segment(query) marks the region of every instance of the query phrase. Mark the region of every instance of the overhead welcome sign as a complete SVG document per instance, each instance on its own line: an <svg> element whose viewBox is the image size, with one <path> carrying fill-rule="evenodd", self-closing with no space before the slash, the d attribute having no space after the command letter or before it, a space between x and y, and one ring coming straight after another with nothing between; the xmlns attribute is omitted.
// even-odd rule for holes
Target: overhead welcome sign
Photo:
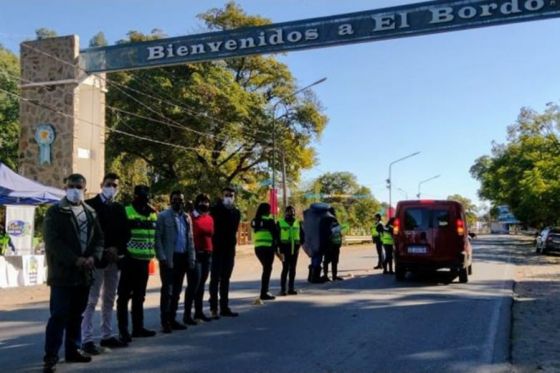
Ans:
<svg viewBox="0 0 560 373"><path fill-rule="evenodd" d="M85 70L91 73L153 67L250 55L282 52L388 39L490 26L560 17L560 0L457 0L453 1L433 1L340 15L217 32L193 35L105 47L87 49L81 52L82 64Z"/></svg>

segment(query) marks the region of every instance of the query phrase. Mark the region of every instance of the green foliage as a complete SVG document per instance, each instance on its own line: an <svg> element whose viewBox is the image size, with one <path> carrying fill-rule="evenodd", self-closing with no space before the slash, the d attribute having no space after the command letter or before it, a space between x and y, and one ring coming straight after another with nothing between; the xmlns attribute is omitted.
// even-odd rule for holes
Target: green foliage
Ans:
<svg viewBox="0 0 560 373"><path fill-rule="evenodd" d="M89 42L89 47L101 47L106 46L109 44L108 43L105 36L103 32L99 32L91 38Z"/></svg>
<svg viewBox="0 0 560 373"><path fill-rule="evenodd" d="M369 234L369 230L373 222L373 215L380 210L381 206L379 202L374 198L369 188L360 185L354 174L347 172L334 172L323 174L315 180L305 193L308 195L321 195L321 201L331 204L337 212L337 217L340 222L348 224L350 228L350 234Z"/></svg>
<svg viewBox="0 0 560 373"><path fill-rule="evenodd" d="M36 37L36 39L39 40L50 38L53 38L58 36L57 32L51 29L42 27L44 28L35 29Z"/></svg>
<svg viewBox="0 0 560 373"><path fill-rule="evenodd" d="M493 144L492 155L478 158L471 168L471 175L481 182L479 193L480 196L491 201L496 205L504 204L509 206L515 216L523 222L533 226L539 226L543 224L556 224L560 222L558 211L560 207L560 111L557 104L549 103L544 113L540 114L528 108L523 108L516 122L508 128L508 140L506 144Z"/></svg>
<svg viewBox="0 0 560 373"><path fill-rule="evenodd" d="M469 227L474 227L476 223L477 219L478 208L469 198L462 196L458 194L453 194L455 195L451 195L446 199L459 202L464 206L467 223Z"/></svg>
<svg viewBox="0 0 560 373"><path fill-rule="evenodd" d="M124 168L147 178L155 193L165 194L172 189L184 189L188 197L203 191L217 196L225 185L237 185L240 189L239 197L255 203L264 199L267 193L262 181L270 177L270 164L273 158L272 133L276 127L277 152L275 168L280 171L281 151L285 154L288 179L297 183L302 169L311 167L315 160L315 153L310 144L320 135L328 120L321 112L321 106L312 94L294 95L297 85L287 66L277 61L274 57L253 56L219 61L109 74L109 80L122 86L110 84L107 99L107 105L148 118L154 118L167 124L157 123L108 108L107 113L107 124L110 128L178 146L155 144L110 131L107 143L107 157L111 166L117 158ZM211 30L267 24L271 21L259 17L247 16L235 3L229 3L222 9L214 9L199 16ZM160 38L164 33L157 29L147 36L133 30L119 44ZM133 167L139 159L149 171ZM147 93L150 97L128 91L124 87ZM276 105L280 100L283 106Z"/></svg>
<svg viewBox="0 0 560 373"><path fill-rule="evenodd" d="M19 131L19 104L16 97L0 91L0 161L4 163L12 169L17 169L17 158ZM17 79L20 75L19 58L0 44L0 88L19 95L18 81Z"/></svg>

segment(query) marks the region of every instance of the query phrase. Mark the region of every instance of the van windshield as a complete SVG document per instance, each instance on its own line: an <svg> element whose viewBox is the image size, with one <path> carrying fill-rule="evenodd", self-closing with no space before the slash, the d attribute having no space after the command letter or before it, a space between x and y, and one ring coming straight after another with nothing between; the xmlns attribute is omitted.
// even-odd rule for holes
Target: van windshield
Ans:
<svg viewBox="0 0 560 373"><path fill-rule="evenodd" d="M438 209L418 208L410 208L405 211L405 215L404 230L425 230L431 228L444 228L449 227L450 223L449 210Z"/></svg>

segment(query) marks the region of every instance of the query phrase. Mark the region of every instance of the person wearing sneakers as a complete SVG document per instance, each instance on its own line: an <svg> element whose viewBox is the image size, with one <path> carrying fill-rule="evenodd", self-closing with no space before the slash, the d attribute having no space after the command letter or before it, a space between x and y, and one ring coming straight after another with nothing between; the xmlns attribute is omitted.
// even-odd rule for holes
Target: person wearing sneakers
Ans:
<svg viewBox="0 0 560 373"><path fill-rule="evenodd" d="M153 337L157 332L144 328L144 311L143 307L149 275L149 263L155 256L155 232L157 216L156 212L150 205L150 191L147 185L136 185L134 189L134 200L125 209L131 234L124 256L119 262L121 273L118 287L117 310L117 320L121 340L129 343L132 339L128 327L128 302L132 300L131 312L132 320L132 337Z"/></svg>
<svg viewBox="0 0 560 373"><path fill-rule="evenodd" d="M96 262L100 261L104 247L103 234L95 210L83 202L86 185L86 178L79 174L72 174L65 179L66 196L48 209L44 222L45 255L48 267L47 283L50 288L50 317L46 327L45 336L44 372L54 372L59 358L58 354L64 338L66 362L89 363L91 358L80 351L82 315L87 305L89 289L93 281L93 274ZM2 354L9 354L7 350Z"/></svg>
<svg viewBox="0 0 560 373"><path fill-rule="evenodd" d="M156 252L160 265L161 288L160 309L161 324L163 333L170 333L174 330L183 330L187 327L176 320L176 315L180 296L183 291L183 284L186 273L193 273L195 266L195 258L193 236L193 228L190 215L184 211L185 203L183 192L173 191L170 196L170 207L158 215L156 227ZM191 282L196 282L196 278L188 278L189 286Z"/></svg>
<svg viewBox="0 0 560 373"><path fill-rule="evenodd" d="M257 209L255 217L251 223L253 231L253 241L255 248L255 253L263 268L261 280L260 300L273 300L276 298L269 293L269 285L277 244L277 231L275 222L271 214L271 205L267 203L261 203Z"/></svg>
<svg viewBox="0 0 560 373"><path fill-rule="evenodd" d="M196 319L207 322L212 320L203 313L203 302L204 292L210 269L212 256L212 237L214 233L214 224L212 216L209 214L210 208L210 197L206 194L199 194L196 198L194 204L194 208L191 214L191 218L193 226L194 245L196 253L196 259L194 271L188 271L188 283L185 299L185 311L183 320L185 324L192 325L197 325ZM191 315L193 300L195 307L194 320ZM189 272L194 272L192 275Z"/></svg>
<svg viewBox="0 0 560 373"><path fill-rule="evenodd" d="M277 232L279 232L279 250L282 260L281 285L280 295L295 295L297 292L294 287L295 281L296 270L300 246L304 243L304 237L303 228L300 222L295 216L295 209L292 205L286 208L284 218L279 220L277 224ZM288 289L286 292L286 282L288 278Z"/></svg>
<svg viewBox="0 0 560 373"><path fill-rule="evenodd" d="M211 209L210 213L214 221L214 228L212 258L210 281L209 291L211 296L209 300L212 317L216 320L219 316L230 317L235 317L239 316L237 312L233 312L229 306L229 292L230 278L234 268L237 239L237 232L239 227L241 215L239 210L235 205L235 190L231 187L227 187L223 189L223 196ZM218 303L220 307L220 312L218 315Z"/></svg>
<svg viewBox="0 0 560 373"><path fill-rule="evenodd" d="M104 242L105 248L103 254L102 262L94 272L94 281L90 289L88 303L84 313L81 327L82 333L82 350L91 355L96 355L100 352L93 339L93 318L100 295L102 295L101 322L101 337L100 346L111 348L127 347L127 343L113 335L113 312L120 272L117 266L118 257L123 255L131 235L127 225L127 218L124 206L114 201L119 185L119 176L113 173L108 173L103 179L101 184L102 192L93 198L84 201L96 211L104 236Z"/></svg>

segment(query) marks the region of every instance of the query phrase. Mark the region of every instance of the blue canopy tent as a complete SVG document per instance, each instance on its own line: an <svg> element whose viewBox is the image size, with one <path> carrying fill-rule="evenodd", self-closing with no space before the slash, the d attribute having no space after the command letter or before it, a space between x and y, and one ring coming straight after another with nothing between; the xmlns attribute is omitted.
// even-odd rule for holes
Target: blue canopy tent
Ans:
<svg viewBox="0 0 560 373"><path fill-rule="evenodd" d="M2 163L0 163L0 205L37 205L47 203L53 203L58 201L65 196L64 190L56 188L50 187L44 185L26 178L18 174Z"/></svg>

